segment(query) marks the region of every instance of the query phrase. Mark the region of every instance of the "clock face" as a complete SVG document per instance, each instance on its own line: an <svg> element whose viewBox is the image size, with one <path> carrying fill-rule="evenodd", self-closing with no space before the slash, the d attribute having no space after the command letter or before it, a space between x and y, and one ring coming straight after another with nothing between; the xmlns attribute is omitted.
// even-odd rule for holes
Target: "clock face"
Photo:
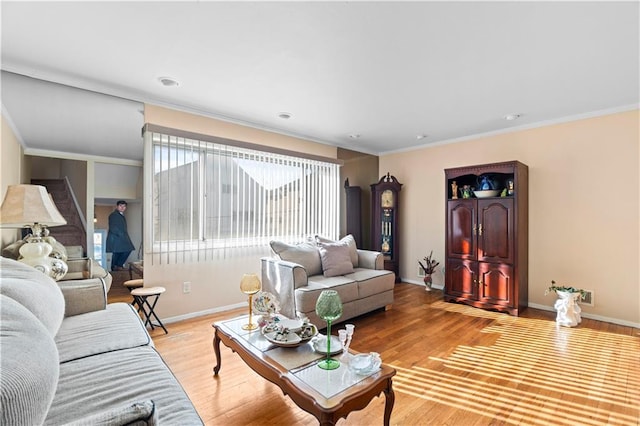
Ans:
<svg viewBox="0 0 640 426"><path fill-rule="evenodd" d="M381 206L384 207L393 207L394 199L394 193L390 190L386 190L382 192L381 197Z"/></svg>

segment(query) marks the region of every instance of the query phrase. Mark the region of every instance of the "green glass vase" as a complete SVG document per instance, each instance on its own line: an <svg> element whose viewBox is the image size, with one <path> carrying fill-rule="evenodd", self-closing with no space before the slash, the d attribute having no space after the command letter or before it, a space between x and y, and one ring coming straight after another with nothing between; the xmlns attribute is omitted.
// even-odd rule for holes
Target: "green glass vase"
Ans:
<svg viewBox="0 0 640 426"><path fill-rule="evenodd" d="M331 323L341 317L343 312L343 308L341 300L338 294L335 290L324 290L321 293L316 303L316 314L327 322L327 344L326 348L327 354L325 359L318 363L319 367L326 370L332 370L338 368L340 365L340 361L330 358L331 350Z"/></svg>

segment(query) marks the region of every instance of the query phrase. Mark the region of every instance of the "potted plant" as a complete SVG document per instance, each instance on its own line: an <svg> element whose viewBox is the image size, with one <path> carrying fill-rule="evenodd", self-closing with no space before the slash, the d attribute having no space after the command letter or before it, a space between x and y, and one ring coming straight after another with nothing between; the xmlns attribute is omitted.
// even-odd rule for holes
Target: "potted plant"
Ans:
<svg viewBox="0 0 640 426"><path fill-rule="evenodd" d="M578 299L585 299L586 293L583 289L579 289L572 286L559 286L554 280L550 281L552 285L545 290L545 296L551 292L555 292L558 298L553 307L557 310L556 322L560 325L573 327L581 322L581 309L578 303Z"/></svg>
<svg viewBox="0 0 640 426"><path fill-rule="evenodd" d="M423 258L424 263L419 260L418 262L425 275L424 282L426 287L426 291L431 291L432 281L432 277L431 275L435 272L435 268L439 265L439 262L433 259L433 252L431 251L428 257Z"/></svg>

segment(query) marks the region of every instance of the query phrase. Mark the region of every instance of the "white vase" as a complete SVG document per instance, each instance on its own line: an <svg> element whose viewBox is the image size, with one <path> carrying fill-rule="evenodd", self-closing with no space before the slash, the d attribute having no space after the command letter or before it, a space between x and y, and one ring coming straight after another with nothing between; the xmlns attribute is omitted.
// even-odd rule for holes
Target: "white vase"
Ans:
<svg viewBox="0 0 640 426"><path fill-rule="evenodd" d="M556 321L558 325L573 327L578 325L581 321L581 309L578 303L578 300L580 296L580 292L574 292L556 291L558 299L555 303L554 307L557 311Z"/></svg>

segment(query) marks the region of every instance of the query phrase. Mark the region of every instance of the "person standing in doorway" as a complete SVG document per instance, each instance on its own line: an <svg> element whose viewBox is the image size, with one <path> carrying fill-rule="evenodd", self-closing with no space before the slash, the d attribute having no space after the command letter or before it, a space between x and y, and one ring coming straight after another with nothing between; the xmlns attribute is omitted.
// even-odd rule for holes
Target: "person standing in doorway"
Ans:
<svg viewBox="0 0 640 426"><path fill-rule="evenodd" d="M131 252L135 248L128 234L126 220L124 213L127 207L127 202L123 200L119 200L116 205L116 209L109 215L109 225L106 243L106 251L112 253L111 270L114 271L124 270L124 265Z"/></svg>

